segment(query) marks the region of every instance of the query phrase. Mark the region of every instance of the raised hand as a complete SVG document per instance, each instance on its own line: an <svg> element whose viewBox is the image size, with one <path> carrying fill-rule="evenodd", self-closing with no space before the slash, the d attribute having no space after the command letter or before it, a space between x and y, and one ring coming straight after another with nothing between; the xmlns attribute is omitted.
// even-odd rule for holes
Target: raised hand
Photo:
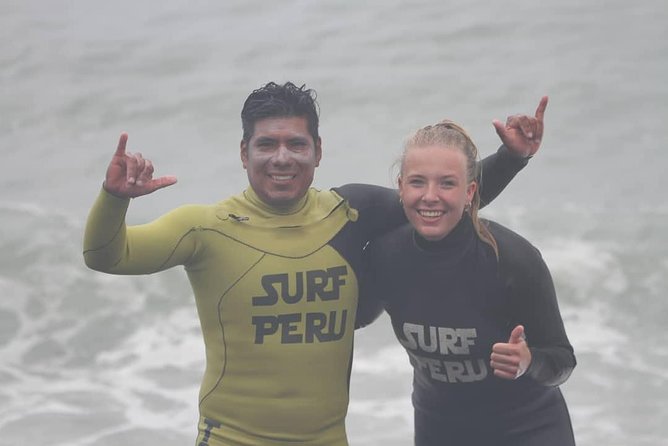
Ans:
<svg viewBox="0 0 668 446"><path fill-rule="evenodd" d="M119 140L118 146L107 169L105 182L103 187L108 192L116 196L123 198L132 198L152 193L156 190L175 184L178 180L173 176L165 176L154 179L153 176L154 168L151 161L142 157L141 153L137 153L133 154L125 151L128 138L127 133L122 133Z"/></svg>
<svg viewBox="0 0 668 446"><path fill-rule="evenodd" d="M509 339L507 343L497 343L493 345L490 364L494 371L494 374L498 377L511 380L519 378L528 368L531 362L531 353L525 340L524 329L523 325L518 325L512 331Z"/></svg>
<svg viewBox="0 0 668 446"><path fill-rule="evenodd" d="M544 124L544 115L548 101L548 96L543 96L536 110L534 117L526 115L512 115L507 118L505 125L497 120L493 120L493 124L504 145L513 153L519 157L526 157L533 156L537 151L542 141Z"/></svg>

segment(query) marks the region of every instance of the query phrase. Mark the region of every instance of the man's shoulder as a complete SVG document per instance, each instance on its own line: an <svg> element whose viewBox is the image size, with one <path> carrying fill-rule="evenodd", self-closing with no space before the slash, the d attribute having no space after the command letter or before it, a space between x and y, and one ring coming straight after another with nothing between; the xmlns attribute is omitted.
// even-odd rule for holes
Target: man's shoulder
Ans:
<svg viewBox="0 0 668 446"><path fill-rule="evenodd" d="M385 203L398 203L398 195L396 190L389 188L375 185L356 183L352 183L337 187L331 189L350 202L353 207L381 206Z"/></svg>

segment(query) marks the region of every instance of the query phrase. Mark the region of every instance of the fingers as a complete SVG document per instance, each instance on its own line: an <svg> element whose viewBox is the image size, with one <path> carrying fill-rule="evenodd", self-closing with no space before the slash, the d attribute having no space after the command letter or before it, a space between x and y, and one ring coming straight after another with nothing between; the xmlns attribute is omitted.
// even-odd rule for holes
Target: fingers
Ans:
<svg viewBox="0 0 668 446"><path fill-rule="evenodd" d="M116 150L114 156L124 157L125 156L127 140L128 140L128 135L126 132L122 132L120 136L118 145Z"/></svg>
<svg viewBox="0 0 668 446"><path fill-rule="evenodd" d="M509 355L496 353L492 353L490 360L490 365L494 371L494 375L508 379L514 379L522 373L521 366L521 361L519 356Z"/></svg>
<svg viewBox="0 0 668 446"><path fill-rule="evenodd" d="M495 118L492 122L498 135L502 138L505 134L506 129L504 124L500 121L496 119Z"/></svg>
<svg viewBox="0 0 668 446"><path fill-rule="evenodd" d="M539 104L535 114L536 122L536 131L534 137L535 142L540 143L542 140L544 125L544 116L545 112L548 102L548 96L543 96Z"/></svg>
<svg viewBox="0 0 668 446"><path fill-rule="evenodd" d="M176 183L177 181L176 177L172 176L164 176L153 180L154 167L152 162L148 159L144 159L140 153L131 155L132 164L134 165L136 175L134 183L128 181L129 186L133 184L144 194L150 193L156 190L167 187Z"/></svg>
<svg viewBox="0 0 668 446"><path fill-rule="evenodd" d="M174 176L164 176L151 181L148 185L147 185L151 192L160 189L173 185L177 182L177 178Z"/></svg>
<svg viewBox="0 0 668 446"><path fill-rule="evenodd" d="M492 352L490 356L490 365L493 369L496 376L506 379L515 379L521 376L528 368L531 362L531 353L527 344L523 325L517 325L512 330L507 343L497 343L492 346Z"/></svg>
<svg viewBox="0 0 668 446"><path fill-rule="evenodd" d="M148 160L141 158L138 162L138 174L136 180L136 185L141 186L151 180L153 175L154 169L152 162ZM141 154L138 155L141 157Z"/></svg>
<svg viewBox="0 0 668 446"><path fill-rule="evenodd" d="M146 167L146 161L143 157L141 153L131 154L133 153L125 153L126 175L126 181L130 186L136 183L138 177L143 174ZM152 164L151 167L152 170Z"/></svg>
<svg viewBox="0 0 668 446"><path fill-rule="evenodd" d="M507 118L506 127L510 129L515 129L520 131L525 138L530 140L534 139L534 135L537 129L536 122L538 121L534 118L530 117L526 115L512 115Z"/></svg>
<svg viewBox="0 0 668 446"><path fill-rule="evenodd" d="M535 118L542 123L544 119L544 116L545 112L548 102L548 96L543 96L540 101L535 113Z"/></svg>
<svg viewBox="0 0 668 446"><path fill-rule="evenodd" d="M523 374L524 372L522 365L521 357L517 351L508 344L496 344L493 348L493 352L490 357L490 364L496 376L506 379L515 379ZM504 348L501 346L506 346L511 348Z"/></svg>

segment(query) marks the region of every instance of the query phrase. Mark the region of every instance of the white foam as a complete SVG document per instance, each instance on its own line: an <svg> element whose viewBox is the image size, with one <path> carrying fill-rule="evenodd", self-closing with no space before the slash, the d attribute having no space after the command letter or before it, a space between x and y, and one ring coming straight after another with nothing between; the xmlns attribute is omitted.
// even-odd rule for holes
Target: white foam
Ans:
<svg viewBox="0 0 668 446"><path fill-rule="evenodd" d="M403 375L412 376L412 368L407 357L405 350L402 346L397 343L395 345L385 346L373 353L356 349L352 367L353 373L370 374L385 374L390 373L394 375Z"/></svg>
<svg viewBox="0 0 668 446"><path fill-rule="evenodd" d="M575 292L578 299L582 300L590 296L593 289L614 294L622 293L628 288L629 282L616 254L616 247L593 243L580 239L566 239L558 237L545 240L541 243L541 252L554 277L561 282L570 284Z"/></svg>

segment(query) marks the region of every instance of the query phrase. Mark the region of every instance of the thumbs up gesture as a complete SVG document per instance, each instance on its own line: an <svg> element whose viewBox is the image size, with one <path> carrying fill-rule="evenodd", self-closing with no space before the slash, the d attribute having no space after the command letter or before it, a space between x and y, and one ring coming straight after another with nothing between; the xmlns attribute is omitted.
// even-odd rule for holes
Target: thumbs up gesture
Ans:
<svg viewBox="0 0 668 446"><path fill-rule="evenodd" d="M495 375L500 378L513 380L519 378L528 368L531 362L531 353L528 347L524 333L524 326L518 325L512 331L507 343L497 343L493 345L490 363Z"/></svg>

